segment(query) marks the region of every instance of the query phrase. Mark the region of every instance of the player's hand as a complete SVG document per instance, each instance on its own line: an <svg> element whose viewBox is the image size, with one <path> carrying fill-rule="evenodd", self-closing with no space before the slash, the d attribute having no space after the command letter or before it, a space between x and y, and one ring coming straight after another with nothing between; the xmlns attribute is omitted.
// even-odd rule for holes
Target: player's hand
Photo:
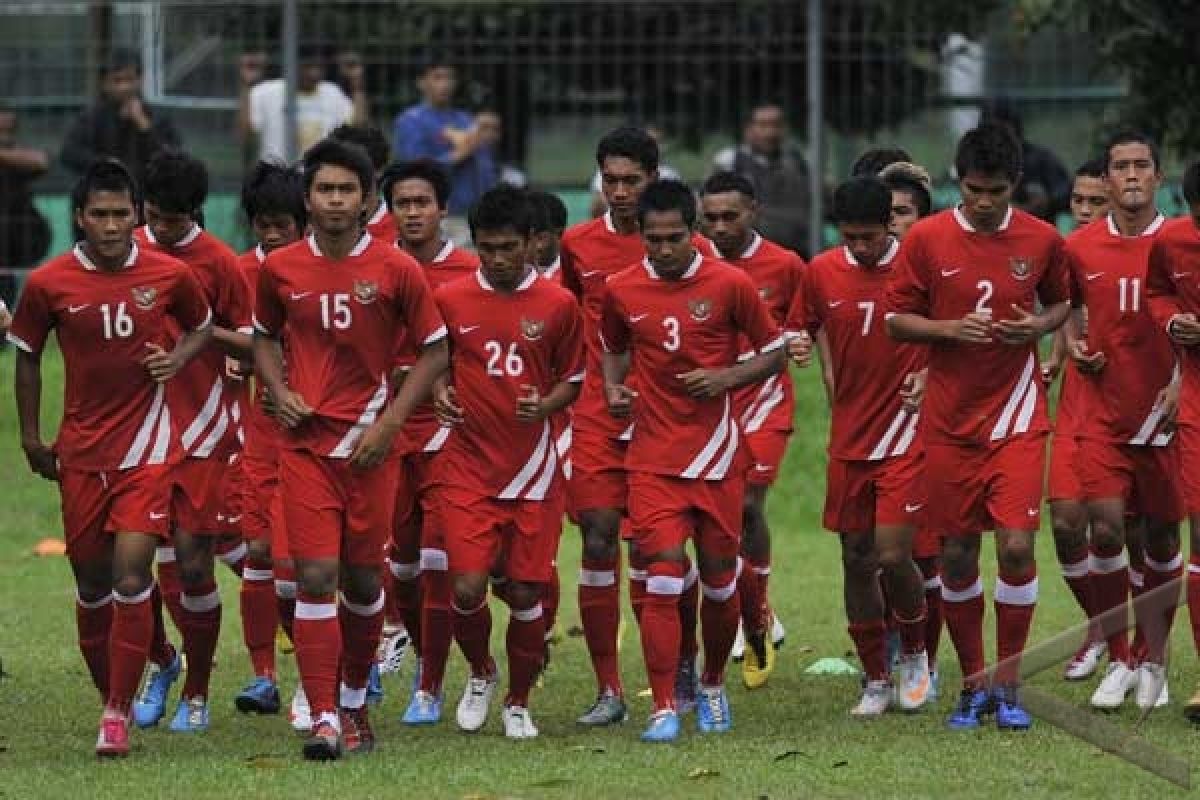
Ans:
<svg viewBox="0 0 1200 800"><path fill-rule="evenodd" d="M242 86L248 88L253 86L262 81L265 74L267 59L266 54L262 52L243 53L239 58L238 67L239 77Z"/></svg>
<svg viewBox="0 0 1200 800"><path fill-rule="evenodd" d="M230 380L237 381L243 381L253 375L253 364L230 356L226 356L225 361L225 377Z"/></svg>
<svg viewBox="0 0 1200 800"><path fill-rule="evenodd" d="M350 462L353 467L360 469L370 469L376 467L385 460L391 451L393 441L397 431L394 427L382 420L377 420L363 434L350 456Z"/></svg>
<svg viewBox="0 0 1200 800"><path fill-rule="evenodd" d="M173 354L168 352L157 344L148 342L146 346L148 352L141 362L153 379L158 383L165 383L177 374L181 366L175 358Z"/></svg>
<svg viewBox="0 0 1200 800"><path fill-rule="evenodd" d="M1170 434L1175 431L1177 421L1181 381L1172 381L1158 393L1155 401L1154 408L1160 411L1162 416L1162 421L1159 428L1159 433Z"/></svg>
<svg viewBox="0 0 1200 800"><path fill-rule="evenodd" d="M458 403L456 391L452 385L448 384L434 391L434 409L439 421L443 426L452 427L461 423L464 419L464 411Z"/></svg>
<svg viewBox="0 0 1200 800"><path fill-rule="evenodd" d="M0 307L0 335L6 334L11 326L12 320L12 315L6 308Z"/></svg>
<svg viewBox="0 0 1200 800"><path fill-rule="evenodd" d="M287 390L281 397L273 397L275 411L274 416L284 427L292 429L297 427L314 414L314 410L310 407L299 393Z"/></svg>
<svg viewBox="0 0 1200 800"><path fill-rule="evenodd" d="M675 375L683 383L690 396L695 398L708 399L722 395L729 389L724 370L715 370L697 369L689 372Z"/></svg>
<svg viewBox="0 0 1200 800"><path fill-rule="evenodd" d="M1040 363L1040 372L1043 382L1048 386L1052 385L1060 373L1064 365L1064 360L1059 356L1052 355Z"/></svg>
<svg viewBox="0 0 1200 800"><path fill-rule="evenodd" d="M971 343L991 343L992 320L990 312L972 312L953 323L952 339L960 342Z"/></svg>
<svg viewBox="0 0 1200 800"><path fill-rule="evenodd" d="M807 367L811 365L813 344L812 340L807 332L802 332L787 339L787 353L789 358L799 367Z"/></svg>
<svg viewBox="0 0 1200 800"><path fill-rule="evenodd" d="M537 387L530 385L522 385L520 388L523 393L517 397L516 416L518 420L526 422L535 422L544 420L547 416Z"/></svg>
<svg viewBox="0 0 1200 800"><path fill-rule="evenodd" d="M1010 307L1015 315L1014 319L1000 320L992 324L992 328L998 339L1006 344L1015 345L1022 345L1035 340L1042 335L1042 331L1038 319L1035 315L1018 305L1012 303Z"/></svg>
<svg viewBox="0 0 1200 800"><path fill-rule="evenodd" d="M58 461L52 447L40 441L23 442L23 449L31 470L46 480L57 482L59 478L58 469Z"/></svg>
<svg viewBox="0 0 1200 800"><path fill-rule="evenodd" d="M911 413L917 413L925 392L927 380L927 370L921 370L916 372L908 373L905 378L899 394L901 399L903 408Z"/></svg>
<svg viewBox="0 0 1200 800"><path fill-rule="evenodd" d="M1182 346L1189 347L1200 345L1200 322L1194 313L1189 312L1173 317L1168 327L1168 333L1173 342Z"/></svg>
<svg viewBox="0 0 1200 800"><path fill-rule="evenodd" d="M638 395L636 391L623 384L610 384L605 387L606 401L610 415L619 419L628 418L632 412L633 401Z"/></svg>
<svg viewBox="0 0 1200 800"><path fill-rule="evenodd" d="M1106 364L1106 357L1103 352L1090 353L1086 340L1080 339L1068 340L1067 346L1068 354L1082 372L1094 374L1100 372Z"/></svg>

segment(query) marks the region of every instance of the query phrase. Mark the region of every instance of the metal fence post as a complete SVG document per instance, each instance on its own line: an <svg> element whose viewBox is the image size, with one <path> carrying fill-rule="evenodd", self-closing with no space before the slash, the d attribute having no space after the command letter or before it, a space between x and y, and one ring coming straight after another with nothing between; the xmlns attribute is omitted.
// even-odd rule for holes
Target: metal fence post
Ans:
<svg viewBox="0 0 1200 800"><path fill-rule="evenodd" d="M808 129L810 173L810 239L809 243L810 255L814 256L824 248L824 215L823 211L824 189L824 148L823 35L823 0L807 0L807 35L806 54Z"/></svg>
<svg viewBox="0 0 1200 800"><path fill-rule="evenodd" d="M283 0L282 37L283 75L285 83L285 101L284 106L285 128L285 156L288 163L294 163L301 155L297 151L297 102L296 95L298 79L298 19L297 0Z"/></svg>

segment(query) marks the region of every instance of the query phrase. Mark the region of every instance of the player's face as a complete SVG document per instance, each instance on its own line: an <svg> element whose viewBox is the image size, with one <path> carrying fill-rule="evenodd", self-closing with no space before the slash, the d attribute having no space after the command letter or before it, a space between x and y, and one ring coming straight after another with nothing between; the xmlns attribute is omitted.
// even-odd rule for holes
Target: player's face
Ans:
<svg viewBox="0 0 1200 800"><path fill-rule="evenodd" d="M95 191L88 194L84 207L75 213L75 221L83 233L86 246L92 259L108 265L120 264L127 257L137 219L132 199L128 191Z"/></svg>
<svg viewBox="0 0 1200 800"><path fill-rule="evenodd" d="M440 236L440 226L447 213L444 209L439 208L434 187L424 179L411 178L395 182L391 190L392 213L397 225L401 241L408 246L417 246L425 244Z"/></svg>
<svg viewBox="0 0 1200 800"><path fill-rule="evenodd" d="M739 258L752 236L755 212L755 203L740 192L732 191L705 195L701 201L702 218L705 234L714 241L723 256L727 258Z"/></svg>
<svg viewBox="0 0 1200 800"><path fill-rule="evenodd" d="M603 194L609 208L615 216L625 219L635 217L637 204L641 194L649 183L657 177L657 170L652 173L647 172L639 163L622 156L608 156L601 166L601 181Z"/></svg>
<svg viewBox="0 0 1200 800"><path fill-rule="evenodd" d="M496 230L476 230L473 239L484 274L490 284L500 290L513 291L527 275L529 270L530 240L524 235L510 228Z"/></svg>
<svg viewBox="0 0 1200 800"><path fill-rule="evenodd" d="M362 186L356 173L344 167L326 164L318 167L311 186L306 195L306 203L312 227L328 235L340 235L357 228L366 210L366 200Z"/></svg>
<svg viewBox="0 0 1200 800"><path fill-rule="evenodd" d="M296 219L289 214L277 213L275 214L259 214L252 220L252 226L256 239L267 253L278 248L298 240L302 233L301 229Z"/></svg>
<svg viewBox="0 0 1200 800"><path fill-rule="evenodd" d="M962 212L975 228L985 231L995 231L1003 220L1010 206L1015 183L1003 174L987 174L971 171L960 179L960 191L962 199Z"/></svg>
<svg viewBox="0 0 1200 800"><path fill-rule="evenodd" d="M535 264L541 267L549 267L559 253L559 246L562 232L558 230L536 232L533 236L531 242Z"/></svg>
<svg viewBox="0 0 1200 800"><path fill-rule="evenodd" d="M691 241L692 231L679 211L650 211L646 213L641 228L641 234L648 258L656 273L665 279L677 279L684 274L694 259L695 251Z"/></svg>
<svg viewBox="0 0 1200 800"><path fill-rule="evenodd" d="M422 76L419 82L419 87L428 103L436 107L444 107L449 105L456 89L457 82L456 71L452 68L443 66L430 69Z"/></svg>
<svg viewBox="0 0 1200 800"><path fill-rule="evenodd" d="M183 239L192 229L195 223L191 215L183 212L173 212L165 211L152 202L147 201L143 204L146 223L156 241L165 246L170 247L175 245Z"/></svg>
<svg viewBox="0 0 1200 800"><path fill-rule="evenodd" d="M1154 195L1161 181L1161 175L1150 147L1142 143L1124 143L1110 148L1107 175L1108 188L1114 204L1123 209L1134 211L1144 208L1154 203Z"/></svg>
<svg viewBox="0 0 1200 800"><path fill-rule="evenodd" d="M123 68L110 71L102 78L100 90L103 96L113 103L119 105L141 93L142 77L138 69L132 66L128 66Z"/></svg>
<svg viewBox="0 0 1200 800"><path fill-rule="evenodd" d="M912 225L919 219L919 208L913 197L911 192L904 190L892 190L891 213L888 231L897 238L901 239Z"/></svg>
<svg viewBox="0 0 1200 800"><path fill-rule="evenodd" d="M860 264L869 267L875 267L886 252L891 236L888 226L876 224L848 223L839 226L839 231L843 244Z"/></svg>
<svg viewBox="0 0 1200 800"><path fill-rule="evenodd" d="M1110 202L1107 183L1103 179L1084 175L1079 175L1074 180L1070 200L1070 210L1075 224L1081 227L1088 224L1108 212L1110 206Z"/></svg>

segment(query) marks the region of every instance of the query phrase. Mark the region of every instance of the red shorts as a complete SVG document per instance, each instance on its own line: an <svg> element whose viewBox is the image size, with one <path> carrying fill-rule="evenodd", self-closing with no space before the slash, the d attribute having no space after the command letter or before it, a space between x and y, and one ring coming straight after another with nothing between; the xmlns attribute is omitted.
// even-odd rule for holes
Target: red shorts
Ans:
<svg viewBox="0 0 1200 800"><path fill-rule="evenodd" d="M169 469L171 524L177 528L193 535L226 535L240 533L240 513L229 508L228 493L231 458L214 456L209 458L186 458Z"/></svg>
<svg viewBox="0 0 1200 800"><path fill-rule="evenodd" d="M244 455L240 461L242 469L242 521L241 526L243 537L247 540L261 540L274 541L273 532L278 525L278 521L274 514L279 486L279 468L277 459L263 459Z"/></svg>
<svg viewBox="0 0 1200 800"><path fill-rule="evenodd" d="M1051 448L1047 484L1047 497L1048 501L1065 500L1079 501L1084 497L1079 475L1079 452L1080 444L1078 438L1073 435L1056 433L1051 439Z"/></svg>
<svg viewBox="0 0 1200 800"><path fill-rule="evenodd" d="M1044 478L1046 433L1031 433L1018 435L987 446L967 446L926 443L925 477L926 495L930 500L926 525L948 537L957 537L978 534L986 530L1036 531L1040 526L1040 513Z"/></svg>
<svg viewBox="0 0 1200 800"><path fill-rule="evenodd" d="M883 526L907 526L922 528L926 518L926 493L923 479L924 455L919 452L878 461L830 459L827 470L827 489L823 523L829 531L851 534L868 534Z"/></svg>
<svg viewBox="0 0 1200 800"><path fill-rule="evenodd" d="M710 558L734 558L739 554L742 529L744 481L736 476L717 481L695 480L634 471L629 480L629 514L633 532L633 540L640 554L647 556L682 546L690 539L694 539L697 550Z"/></svg>
<svg viewBox="0 0 1200 800"><path fill-rule="evenodd" d="M1083 500L1122 498L1126 503L1126 512L1164 522L1179 522L1185 515L1185 507L1177 478L1180 468L1178 447L1173 443L1165 447L1140 446L1112 443L1091 439L1081 439L1079 443L1079 469Z"/></svg>
<svg viewBox="0 0 1200 800"><path fill-rule="evenodd" d="M360 566L382 566L385 546L392 532L395 503L390 500L396 496L402 478L401 459L393 456L372 469L357 469L346 459L334 459L317 456L307 451L283 450L280 455L279 473L281 497L290 555L297 560L329 559Z"/></svg>
<svg viewBox="0 0 1200 800"><path fill-rule="evenodd" d="M392 542L393 555L406 563L418 561L420 548L425 545L425 531L434 517L434 507L438 499L438 493L434 488L437 482L432 467L436 452L418 452L406 452L401 460L406 478L400 484L401 491L397 496ZM430 537L438 539L440 549L440 535L432 532Z"/></svg>
<svg viewBox="0 0 1200 800"><path fill-rule="evenodd" d="M438 513L443 524L450 571L459 574L491 574L496 566L510 580L535 583L550 582L558 543L557 532L547 525L546 502L526 500L502 500L482 495L468 489L444 486Z"/></svg>
<svg viewBox="0 0 1200 800"><path fill-rule="evenodd" d="M779 470L786 452L791 432L775 430L761 430L745 435L745 442L753 463L746 471L747 484L759 486L771 486L778 477Z"/></svg>
<svg viewBox="0 0 1200 800"><path fill-rule="evenodd" d="M149 534L166 539L169 534L169 493L166 478L168 466L143 466L124 470L90 472L61 468L59 484L67 555L74 561L86 562L109 558L110 534L122 532Z"/></svg>
<svg viewBox="0 0 1200 800"><path fill-rule="evenodd" d="M1178 481L1187 513L1191 515L1200 515L1200 428L1180 425L1174 437L1179 460Z"/></svg>
<svg viewBox="0 0 1200 800"><path fill-rule="evenodd" d="M627 443L604 433L591 432L574 427L570 451L571 465L571 478L568 484L568 508L573 518L577 518L580 513L597 509L626 509L628 490L627 476L624 464Z"/></svg>
<svg viewBox="0 0 1200 800"><path fill-rule="evenodd" d="M291 560L291 552L288 539L282 492L277 488L271 500L269 515L271 519L271 556L274 563L278 564L283 561Z"/></svg>

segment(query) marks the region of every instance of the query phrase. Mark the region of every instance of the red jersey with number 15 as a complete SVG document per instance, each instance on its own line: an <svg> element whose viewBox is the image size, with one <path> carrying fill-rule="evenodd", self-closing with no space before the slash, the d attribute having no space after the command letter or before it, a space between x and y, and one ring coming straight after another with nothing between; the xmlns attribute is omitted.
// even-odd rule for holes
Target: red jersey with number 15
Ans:
<svg viewBox="0 0 1200 800"><path fill-rule="evenodd" d="M697 252L692 264L679 280L662 280L646 260L609 279L601 330L605 350L612 353L631 352L631 382L639 392L633 403L634 432L626 457L626 469L689 479L722 480L729 474L739 447L740 434L729 393L710 399L692 398L679 376L697 369L718 370L736 365L744 337L759 354L782 347L784 339L760 298L751 279L742 271Z"/></svg>
<svg viewBox="0 0 1200 800"><path fill-rule="evenodd" d="M390 397L389 377L404 330L425 344L444 338L445 329L418 264L391 244L376 240L365 233L346 257L334 260L321 253L314 235L269 253L260 273L256 297L255 328L264 335L286 338L288 349L287 387L300 394L315 413L299 427L284 432L282 446L333 458L349 458L361 437L385 407Z"/></svg>
<svg viewBox="0 0 1200 800"><path fill-rule="evenodd" d="M1189 216L1168 220L1157 236L1150 250L1147 284L1150 311L1159 330L1164 333L1172 317L1177 314L1192 313L1200 317L1200 229ZM1179 424L1194 427L1200 426L1200 347L1179 348L1182 365L1182 385L1179 408Z"/></svg>
<svg viewBox="0 0 1200 800"><path fill-rule="evenodd" d="M1013 319L1013 304L1033 314L1037 301L1049 306L1069 300L1062 239L1053 227L1024 212L1011 207L995 233L978 232L957 207L920 220L908 232L901 243L901 266L889 288L885 305L888 313L910 313L936 320L958 320L972 312L991 313L993 320ZM936 342L930 345L929 376L921 411L920 433L928 442L979 446L1003 441L1011 436L1048 430L1045 399L1041 384L1036 341L1021 345L1008 345L995 338L989 343Z"/></svg>

